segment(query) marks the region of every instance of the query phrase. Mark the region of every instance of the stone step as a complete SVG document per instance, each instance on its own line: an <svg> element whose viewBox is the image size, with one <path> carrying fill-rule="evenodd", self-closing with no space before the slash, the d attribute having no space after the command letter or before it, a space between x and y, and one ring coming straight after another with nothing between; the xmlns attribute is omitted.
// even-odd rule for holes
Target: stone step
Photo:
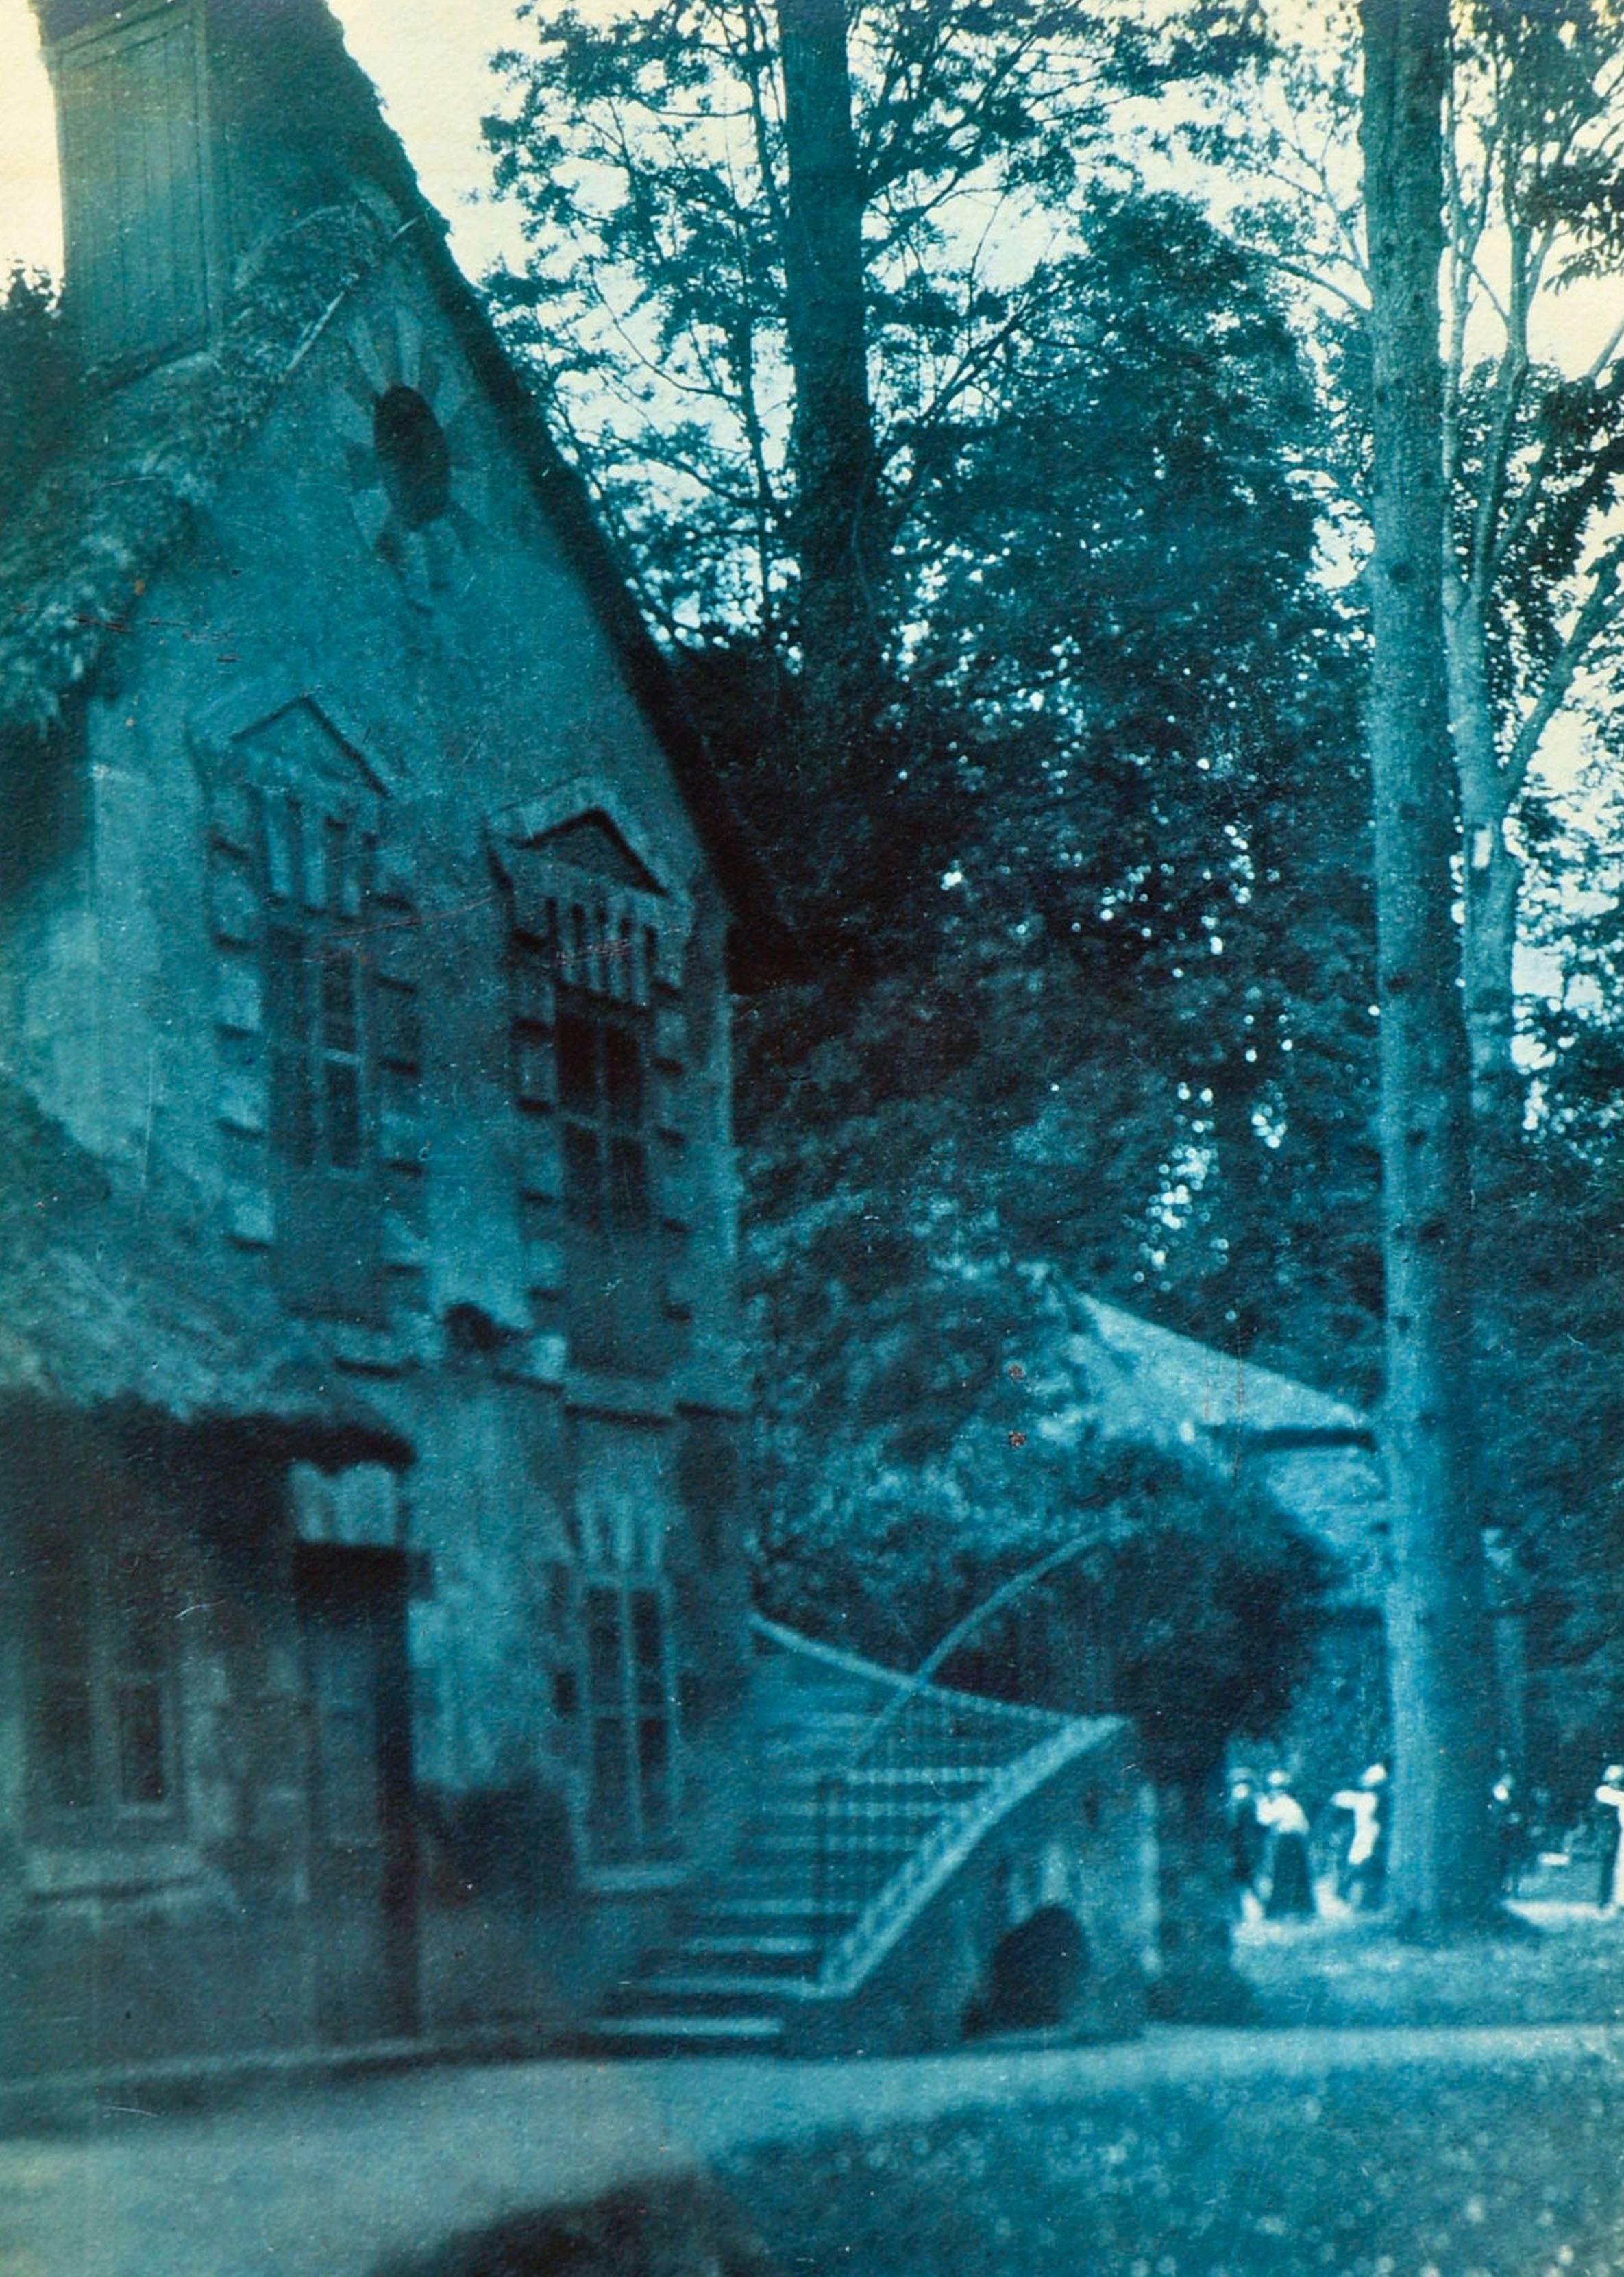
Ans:
<svg viewBox="0 0 1624 2277"><path fill-rule="evenodd" d="M758 2009L772 1999L772 1981L737 1973L664 1970L641 1976L609 1993L601 2014L641 2014L655 2008L670 2013L706 2013L717 2009Z"/></svg>
<svg viewBox="0 0 1624 2277"><path fill-rule="evenodd" d="M819 1941L808 1937L778 1941L792 1949L781 1952L767 1940L724 1939L674 1942L641 1958L634 1974L623 1980L619 1990L635 1989L656 1978L687 1979L723 1975L758 1986L762 1999L770 1997L775 1986L813 1972L820 1949Z"/></svg>
<svg viewBox="0 0 1624 2277"><path fill-rule="evenodd" d="M850 1822L834 1828L834 1846L829 1862L837 1870L843 1857L890 1858L898 1861L908 1856L945 1813L938 1808L910 1818L907 1830L913 1839L899 1840L897 1822L892 1821L885 1841L855 1839L862 1822ZM816 1860L825 1848L824 1831L814 1821L801 1824L785 1824L763 1832L754 1846L752 1855L765 1870L777 1861Z"/></svg>
<svg viewBox="0 0 1624 2277"><path fill-rule="evenodd" d="M779 2016L755 2011L729 2011L696 2014L650 2010L631 2014L595 2017L581 2037L586 2048L611 2048L615 2053L726 2052L732 2050L770 2046L783 2037L785 2021Z"/></svg>
<svg viewBox="0 0 1624 2277"><path fill-rule="evenodd" d="M789 1934L747 1935L741 1934L691 1934L682 1941L681 1951L713 1961L734 1960L787 1968L813 1961L819 1950L818 1941L810 1936Z"/></svg>
<svg viewBox="0 0 1624 2277"><path fill-rule="evenodd" d="M696 1932L718 1934L740 1930L744 1923L765 1923L780 1930L803 1937L830 1927L838 1932L857 1917L855 1907L833 1905L821 1908L807 1892L771 1895L734 1893L709 1900L692 1916Z"/></svg>
<svg viewBox="0 0 1624 2277"><path fill-rule="evenodd" d="M922 1761L915 1763L861 1768L829 1773L813 1772L785 1776L783 1785L785 1801L829 1787L863 1795L897 1792L906 1794L916 1789L975 1791L986 1785L994 1774L992 1767L983 1765L945 1764Z"/></svg>
<svg viewBox="0 0 1624 2277"><path fill-rule="evenodd" d="M851 1847L820 1862L817 1845L811 1841L796 1844L786 1841L758 1853L730 1878L729 1887L738 1894L801 1894L814 1898L818 1892L870 1886L876 1874L893 1871L914 1853L916 1844L884 1845L857 1851Z"/></svg>

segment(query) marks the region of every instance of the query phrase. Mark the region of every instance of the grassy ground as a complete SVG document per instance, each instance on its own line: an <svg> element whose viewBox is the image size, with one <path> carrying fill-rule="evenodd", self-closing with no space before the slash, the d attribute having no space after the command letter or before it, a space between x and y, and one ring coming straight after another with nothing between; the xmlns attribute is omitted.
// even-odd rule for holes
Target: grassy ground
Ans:
<svg viewBox="0 0 1624 2277"><path fill-rule="evenodd" d="M1624 2079L1601 2058L1570 2058L1499 2078L1478 2067L1342 2075L1314 2084L1270 2081L1104 2098L1085 2108L1026 2111L758 2155L722 2178L784 2277L1302 2277L1328 2269L1363 2277L1614 2277L1624 2269Z"/></svg>
<svg viewBox="0 0 1624 2277"><path fill-rule="evenodd" d="M1237 1931L1234 1958L1257 1999L1257 2021L1267 2025L1486 2024L1624 2022L1624 1928L1619 1917L1600 1918L1590 1907L1533 1904L1524 1910L1522 1933L1454 1949L1430 1951L1398 1942L1374 1923L1347 1916L1302 1925L1248 1924Z"/></svg>
<svg viewBox="0 0 1624 2277"><path fill-rule="evenodd" d="M1624 2277L1624 2046L1561 2046L1531 2033L1470 2057L1405 2048L1405 2024L1532 2025L1624 2021L1624 1924L1571 1904L1532 1907L1534 1932L1442 1952L1400 1945L1370 1923L1345 1919L1288 1929L1251 1923L1236 1938L1264 2025L1393 2027L1381 2063L1342 2063L1316 2037L1255 2043L1265 2060L1241 2073L1218 2062L1153 2086L1103 2085L1059 2102L1050 2095L971 2114L847 2132L729 2157L704 2186L626 2192L573 2214L535 2216L475 2240L411 2277ZM1179 2045L1198 2057L1202 2036L1182 2035Z"/></svg>

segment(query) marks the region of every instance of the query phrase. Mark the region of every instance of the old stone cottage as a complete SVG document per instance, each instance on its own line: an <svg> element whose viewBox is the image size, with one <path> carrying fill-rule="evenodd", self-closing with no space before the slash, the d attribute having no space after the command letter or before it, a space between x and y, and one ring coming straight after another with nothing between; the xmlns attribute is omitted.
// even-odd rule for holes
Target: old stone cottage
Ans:
<svg viewBox="0 0 1624 2277"><path fill-rule="evenodd" d="M666 1970L624 2009L739 2016L712 1954L777 1974L737 2030L776 2031L795 2000L823 2014L887 1967L891 2044L949 2030L996 1935L1061 1891L1106 1960L1143 1936L1116 1920L1143 1830L1122 1726L903 1700L877 1674L749 1629L739 1480L746 1382L732 1308L727 959L763 925L751 864L587 509L500 349L322 0L35 0L57 94L67 235L65 307L87 380L69 445L0 521L0 726L6 779L0 900L0 2075L316 2045L556 2035L666 1929L673 1896L756 1830ZM893 1697L884 1761L845 1772L839 1842L807 1830L816 1770ZM933 1906L956 1940L923 2022L897 1957ZM760 1825L762 1766L783 1796L776 1837Z"/></svg>
<svg viewBox="0 0 1624 2277"><path fill-rule="evenodd" d="M332 2037L375 2038L568 2007L572 1975L626 1935L707 1796L708 1748L740 1696L745 1613L732 1485L742 1389L732 1314L725 948L745 879L710 783L588 516L489 335L367 86L318 2L49 0L39 9L59 104L72 326L90 379L72 444L3 529L0 668L8 783L0 1015L5 1091L4 1639L0 1662L0 2066ZM565 1909L542 1965L525 1925L553 1901Z"/></svg>

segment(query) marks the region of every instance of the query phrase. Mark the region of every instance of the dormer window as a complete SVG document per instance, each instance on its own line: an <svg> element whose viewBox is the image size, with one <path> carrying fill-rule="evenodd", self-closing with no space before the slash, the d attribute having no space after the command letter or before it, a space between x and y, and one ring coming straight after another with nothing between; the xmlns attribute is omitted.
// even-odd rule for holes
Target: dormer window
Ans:
<svg viewBox="0 0 1624 2277"><path fill-rule="evenodd" d="M635 1013L598 1003L573 992L560 991L556 1034L558 1101L562 1129L565 1210L572 1222L594 1229L642 1231L650 1221L649 1183L645 1116L646 1083L643 1024Z"/></svg>
<svg viewBox="0 0 1624 2277"><path fill-rule="evenodd" d="M363 982L358 944L336 930L324 937L273 924L267 934L268 995L272 1047L272 1141L292 1165L343 1175L362 1172L366 1067L362 1017Z"/></svg>
<svg viewBox="0 0 1624 2277"><path fill-rule="evenodd" d="M373 854L372 842L351 820L319 814L306 802L274 798L264 803L266 923L264 939L265 1014L269 1055L270 1169L278 1196L277 1270L287 1298L300 1309L365 1320L375 1317L382 1303L377 1164L376 1045L360 916L366 904Z"/></svg>
<svg viewBox="0 0 1624 2277"><path fill-rule="evenodd" d="M498 854L512 900L508 953L514 1097L525 1122L520 1201L537 1326L560 1331L573 1365L624 1375L660 1375L672 1362L673 1311L667 1297L670 1270L685 1228L676 1199L686 1142L675 1120L673 1035L687 914L602 808L563 815L529 842L508 843Z"/></svg>
<svg viewBox="0 0 1624 2277"><path fill-rule="evenodd" d="M424 1187L428 1150L421 1114L422 1055L409 846L390 825L388 777L312 694L299 694L264 712L260 690L244 725L215 714L193 727L209 796L209 909L216 956L216 1040L225 1225L234 1244L266 1252L274 1284L292 1310L376 1326L424 1302Z"/></svg>

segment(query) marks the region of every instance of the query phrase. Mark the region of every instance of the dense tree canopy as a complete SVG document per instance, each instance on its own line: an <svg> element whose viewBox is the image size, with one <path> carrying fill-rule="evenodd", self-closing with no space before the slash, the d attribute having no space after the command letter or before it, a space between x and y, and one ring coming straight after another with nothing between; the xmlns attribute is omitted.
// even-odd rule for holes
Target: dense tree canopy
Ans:
<svg viewBox="0 0 1624 2277"><path fill-rule="evenodd" d="M1258 264L1180 198L1149 193L1108 156L1106 89L1150 86L1168 58L1076 6L858 10L851 45L878 513L884 535L872 763L860 783L788 763L802 697L783 234L787 204L773 19L749 7L686 4L594 29L570 12L531 17L533 44L506 65L513 102L492 130L499 182L522 199L533 257L493 286L509 332L611 512L714 748L778 866L807 953L801 971L742 1006L740 1116L763 1411L763 1583L778 1608L823 1628L844 1618L889 1659L917 1656L972 1595L1097 1508L1128 1511L1145 1541L1150 1488L1048 1481L1008 1457L1006 1370L1043 1336L1049 1268L1150 1305L1170 1321L1318 1373L1333 1350L1344 1381L1369 1389L1377 1306L1367 826L1356 721L1359 632L1317 575L1317 406L1288 321ZM1232 1549L1203 1561L1191 1543L1224 1535L1224 1497L1166 1481L1169 1567L1191 1583L1157 1634L1245 1595L1236 1576L1256 1558L1256 1623L1207 1638L1211 1669L1282 1670L1283 1548L1231 1511ZM1260 1706L1224 1679L1185 1736Z"/></svg>
<svg viewBox="0 0 1624 2277"><path fill-rule="evenodd" d="M851 148L822 148L855 199L866 362L855 418L873 699L859 776L807 763L802 491L791 286L792 150L778 42L786 10L755 0L678 0L607 21L528 8L490 132L499 187L520 202L529 255L491 285L500 319L609 514L709 736L783 878L803 964L741 1009L740 1123L763 1392L767 1579L785 1611L808 1572L832 1603L908 1606L907 1651L993 1566L1051 1538L1078 1504L998 1458L1009 1363L1040 1330L1051 1266L1228 1347L1371 1399L1381 1390L1371 853L1361 712L1369 655L1359 528L1370 464L1369 280L1353 153L1359 91L1328 34L1313 53L1257 42L1258 11L1164 11L1158 47L1141 11L1041 0L855 5L846 56ZM1509 831L1496 839L1548 899L1561 870L1555 830L1512 755L1575 691L1574 634L1603 668L1612 633L1590 618L1614 476L1613 362L1574 379L1542 365L1514 319L1484 353L1484 268L1510 218L1528 290L1607 262L1610 19L1577 1L1555 15L1462 1L1444 202L1456 306L1479 314L1445 335L1446 447L1458 571L1478 617L1453 619L1455 725L1476 638ZM1600 1226L1609 1175L1605 1114L1572 1138L1574 1085L1614 1048L1592 1017L1528 1133L1502 1132L1516 1158L1480 1313L1492 1368L1486 1515L1547 1561L1547 1628L1578 1653L1580 1581L1607 1537L1575 1443L1522 1465L1507 1387L1541 1375L1537 1304L1554 1252L1514 1283L1537 1222ZM1144 185L1124 141L1119 103L1205 63L1239 95L1206 152L1232 169L1213 211ZM1575 1429L1606 1435L1605 1293L1585 1279L1598 1340ZM1298 285L1330 286L1308 328Z"/></svg>

